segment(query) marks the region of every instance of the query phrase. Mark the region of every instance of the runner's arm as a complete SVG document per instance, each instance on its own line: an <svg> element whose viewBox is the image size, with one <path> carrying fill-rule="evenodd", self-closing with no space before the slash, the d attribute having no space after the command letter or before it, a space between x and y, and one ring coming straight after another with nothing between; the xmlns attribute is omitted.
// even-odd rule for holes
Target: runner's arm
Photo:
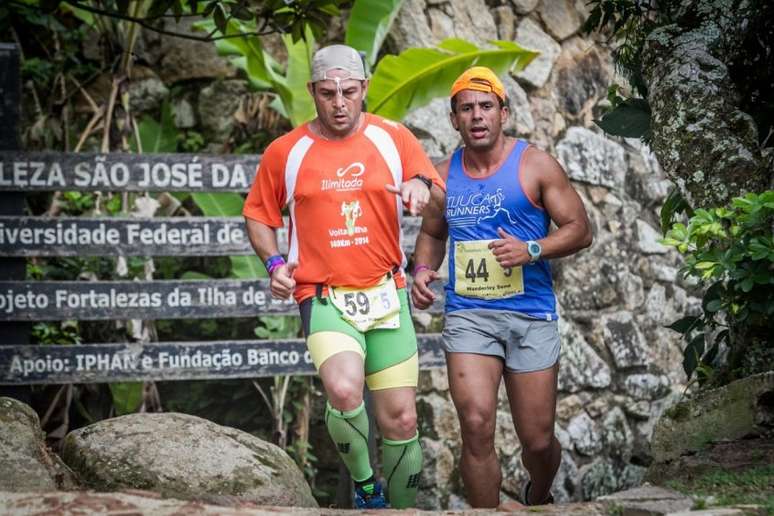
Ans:
<svg viewBox="0 0 774 516"><path fill-rule="evenodd" d="M547 153L535 148L530 148L529 153L525 158L525 168L538 171L540 180L540 195L542 204L553 222L557 225L557 229L539 241L542 247L541 258L557 258L567 256L591 245L593 239L592 228L584 205L580 197L571 184L565 172L559 163Z"/></svg>
<svg viewBox="0 0 774 516"><path fill-rule="evenodd" d="M268 258L279 254L275 229L263 223L245 216L248 237L252 246L256 253L261 259L265 263ZM288 299L295 289L296 283L293 278L293 274L297 264L295 263L287 263L275 268L270 275L270 288L273 297L280 299Z"/></svg>
<svg viewBox="0 0 774 516"><path fill-rule="evenodd" d="M445 254L448 229L445 218L445 191L441 199L434 197L423 213L422 224L416 241L414 259L415 268L414 281L411 292L412 300L417 309L426 309L435 301L437 297L429 287L430 283L440 278L437 270L442 264ZM440 174L445 181L448 172L448 160L437 167Z"/></svg>
<svg viewBox="0 0 774 516"><path fill-rule="evenodd" d="M446 243L448 235L448 229L445 217L446 194L443 190L434 185L431 201L423 214L422 223L415 246L414 261L415 265L425 265L434 270L438 269L442 263L446 252ZM444 182L447 180L450 160L446 159L436 165L437 172Z"/></svg>
<svg viewBox="0 0 774 516"><path fill-rule="evenodd" d="M280 254L279 251L275 229L267 225L249 217L245 217L247 232L250 242L254 250L261 260L265 262L270 257Z"/></svg>

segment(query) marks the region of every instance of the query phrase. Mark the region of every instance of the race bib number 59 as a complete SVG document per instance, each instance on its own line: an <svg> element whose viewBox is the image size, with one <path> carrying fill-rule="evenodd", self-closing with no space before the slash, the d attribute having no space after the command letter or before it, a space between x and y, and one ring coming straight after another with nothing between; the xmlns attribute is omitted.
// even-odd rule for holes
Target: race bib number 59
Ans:
<svg viewBox="0 0 774 516"><path fill-rule="evenodd" d="M385 282L373 287L360 289L341 287L329 287L329 298L345 320L358 330L362 332L372 329L394 329L400 327L400 304L394 280L390 277Z"/></svg>
<svg viewBox="0 0 774 516"><path fill-rule="evenodd" d="M522 266L504 268L499 264L488 246L493 240L477 240L456 242L454 251L455 269L455 293L469 297L484 299L500 299L524 293Z"/></svg>

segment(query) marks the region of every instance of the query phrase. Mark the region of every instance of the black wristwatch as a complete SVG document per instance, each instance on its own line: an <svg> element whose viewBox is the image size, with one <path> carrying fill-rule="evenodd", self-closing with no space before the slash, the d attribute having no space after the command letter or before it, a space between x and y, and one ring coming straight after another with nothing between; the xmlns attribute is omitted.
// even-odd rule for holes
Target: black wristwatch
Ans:
<svg viewBox="0 0 774 516"><path fill-rule="evenodd" d="M432 185L433 183L431 179L423 175L417 175L412 178L413 179L418 179L427 186L429 190L432 190Z"/></svg>

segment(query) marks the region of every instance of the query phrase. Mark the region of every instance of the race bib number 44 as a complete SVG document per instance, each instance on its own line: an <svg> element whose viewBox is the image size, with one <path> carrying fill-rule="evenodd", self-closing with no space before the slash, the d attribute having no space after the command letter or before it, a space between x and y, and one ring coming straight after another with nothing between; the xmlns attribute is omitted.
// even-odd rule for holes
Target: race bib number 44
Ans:
<svg viewBox="0 0 774 516"><path fill-rule="evenodd" d="M329 287L329 298L341 313L344 319L359 331L363 332L373 329L394 329L400 327L400 304L394 280L390 277L377 286L361 289L342 287Z"/></svg>
<svg viewBox="0 0 774 516"><path fill-rule="evenodd" d="M524 293L522 266L504 268L499 264L488 246L493 240L479 240L477 241L468 241L456 242L454 251L455 269L455 293L469 297L484 299L500 299Z"/></svg>

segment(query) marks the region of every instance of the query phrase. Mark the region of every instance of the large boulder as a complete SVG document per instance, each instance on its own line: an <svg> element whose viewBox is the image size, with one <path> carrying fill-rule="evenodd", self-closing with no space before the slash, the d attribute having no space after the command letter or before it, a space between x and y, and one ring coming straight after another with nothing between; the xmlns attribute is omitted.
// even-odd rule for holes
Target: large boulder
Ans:
<svg viewBox="0 0 774 516"><path fill-rule="evenodd" d="M318 507L309 487L297 466L283 450L243 431L221 426L198 417L176 413L146 414L129 415L101 421L70 433L65 439L63 458L90 488L100 491L127 489L143 489L178 498L210 500L225 496L233 497L263 505Z"/></svg>
<svg viewBox="0 0 774 516"><path fill-rule="evenodd" d="M0 397L0 472L0 491L20 492L25 491L46 491L60 489L71 489L77 486L71 471L46 447L38 416L30 406L11 398Z"/></svg>
<svg viewBox="0 0 774 516"><path fill-rule="evenodd" d="M730 384L699 395L692 399L680 402L667 411L656 425L651 446L654 462L653 468L658 469L660 464L668 463L684 455L694 454L714 442L738 440L747 437L773 435L774 431L774 371L735 381Z"/></svg>

